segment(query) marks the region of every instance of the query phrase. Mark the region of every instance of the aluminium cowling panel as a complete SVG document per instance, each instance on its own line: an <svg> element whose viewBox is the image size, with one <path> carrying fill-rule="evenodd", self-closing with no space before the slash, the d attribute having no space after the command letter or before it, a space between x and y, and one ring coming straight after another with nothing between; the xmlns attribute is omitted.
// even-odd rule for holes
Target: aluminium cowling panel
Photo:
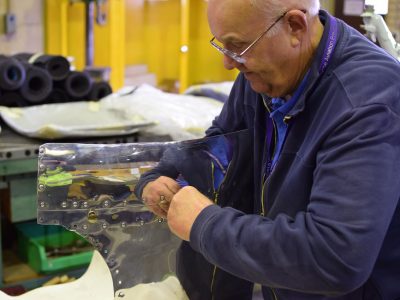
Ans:
<svg viewBox="0 0 400 300"><path fill-rule="evenodd" d="M215 159L209 149L229 141L229 145L243 145L241 136L247 135L247 131L201 139L177 142L110 144L74 144L52 143L42 145L39 149L37 199L37 216L39 224L60 225L79 234L88 240L100 253L105 260L111 273L115 294L120 290L130 288L142 283L148 283L160 281L175 272L176 252L182 241L171 233L165 220L154 215L133 192L142 174L161 164L174 166L178 175L176 179L184 178L187 183L201 189L206 194L214 189L212 180L213 174L207 175L208 170L201 169ZM229 147L229 151L236 151L235 146Z"/></svg>

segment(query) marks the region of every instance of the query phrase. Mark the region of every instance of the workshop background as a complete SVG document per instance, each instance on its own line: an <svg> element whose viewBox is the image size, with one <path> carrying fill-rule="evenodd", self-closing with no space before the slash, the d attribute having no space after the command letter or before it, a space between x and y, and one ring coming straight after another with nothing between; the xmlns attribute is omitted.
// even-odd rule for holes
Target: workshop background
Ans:
<svg viewBox="0 0 400 300"><path fill-rule="evenodd" d="M92 251L83 240L69 232L53 227L36 225L37 158L39 146L47 141L62 141L92 143L119 143L174 140L199 137L222 105L237 72L223 69L221 54L209 45L210 35L205 12L207 0L8 0L0 0L0 77L3 60L26 54L25 62L31 63L43 54L64 58L69 64L68 76L80 76L86 79L91 88L100 81L109 84L110 89L100 89L97 94L103 96L117 95L126 93L139 96L131 102L140 110L141 103L146 97L159 98L160 102L153 104L160 107L160 113L170 115L173 119L180 118L167 108L178 104L176 111L187 116L189 120L180 120L176 123L185 123L184 128L168 127L172 119L159 120L159 132L153 128L143 131L136 129L154 121L156 108L150 108L149 103L143 103L144 108L140 111L141 123L135 123L135 130L127 131L133 124L128 124L124 131L111 131L103 135L94 134L92 129L97 123L87 124L79 131L72 127L58 130L39 124L44 115L58 114L54 105L50 110L39 108L40 104L51 103L70 113L62 120L67 123L77 120L76 110L83 112L79 102L86 100L98 101L97 110L112 104L113 99L86 99L90 92L89 86L80 99L59 91L56 102L50 96L19 102L15 97L22 94L22 87L11 92L0 88L0 202L1 216L0 273L0 289L11 295L17 295L44 284L66 282L82 275L90 261ZM358 0L321 0L322 7L361 31L362 18L357 10L365 2ZM74 240L74 247L82 247L82 252L72 254L53 265L44 265L54 253L43 248L56 239ZM400 37L400 1L388 0L388 12L383 17L394 37ZM67 84L53 78L51 82L52 91ZM198 95L211 98L203 106ZM25 116L28 120L14 118L16 113ZM168 107L161 106L168 102Z"/></svg>

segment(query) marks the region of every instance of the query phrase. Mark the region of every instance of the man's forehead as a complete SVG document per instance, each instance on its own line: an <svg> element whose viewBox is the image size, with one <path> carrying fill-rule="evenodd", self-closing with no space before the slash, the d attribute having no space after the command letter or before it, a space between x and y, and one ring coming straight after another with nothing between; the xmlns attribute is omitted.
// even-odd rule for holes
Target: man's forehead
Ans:
<svg viewBox="0 0 400 300"><path fill-rule="evenodd" d="M208 18L209 16L210 29L215 36L221 39L225 39L234 40L252 33L254 31L260 30L266 25L266 16L263 14L252 5L249 0L210 0L209 5Z"/></svg>

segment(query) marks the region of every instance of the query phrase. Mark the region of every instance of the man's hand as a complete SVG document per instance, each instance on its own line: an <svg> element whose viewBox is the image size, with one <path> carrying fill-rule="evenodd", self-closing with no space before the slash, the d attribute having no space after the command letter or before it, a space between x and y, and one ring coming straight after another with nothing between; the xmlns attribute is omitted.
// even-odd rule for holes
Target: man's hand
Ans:
<svg viewBox="0 0 400 300"><path fill-rule="evenodd" d="M169 207L167 219L170 230L176 235L180 238L189 242L191 228L195 220L202 210L209 205L213 205L212 201L202 194L195 188L191 186L186 186L174 195L171 202Z"/></svg>
<svg viewBox="0 0 400 300"><path fill-rule="evenodd" d="M142 194L142 198L144 202L150 211L161 217L166 218L168 210L172 197L179 191L180 187L176 181L171 178L164 176L162 176L154 181L148 183L144 188Z"/></svg>

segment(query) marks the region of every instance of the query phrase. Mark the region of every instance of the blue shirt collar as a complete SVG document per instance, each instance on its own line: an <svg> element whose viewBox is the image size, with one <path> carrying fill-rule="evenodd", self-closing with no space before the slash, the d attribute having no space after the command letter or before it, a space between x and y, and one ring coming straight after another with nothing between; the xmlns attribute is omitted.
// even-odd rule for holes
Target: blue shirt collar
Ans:
<svg viewBox="0 0 400 300"><path fill-rule="evenodd" d="M308 71L302 80L300 84L296 90L291 98L287 101L281 98L273 98L271 101L273 110L270 115L272 118L278 112L279 112L283 115L285 115L291 110L298 100L303 92L305 88L309 74L311 72Z"/></svg>

